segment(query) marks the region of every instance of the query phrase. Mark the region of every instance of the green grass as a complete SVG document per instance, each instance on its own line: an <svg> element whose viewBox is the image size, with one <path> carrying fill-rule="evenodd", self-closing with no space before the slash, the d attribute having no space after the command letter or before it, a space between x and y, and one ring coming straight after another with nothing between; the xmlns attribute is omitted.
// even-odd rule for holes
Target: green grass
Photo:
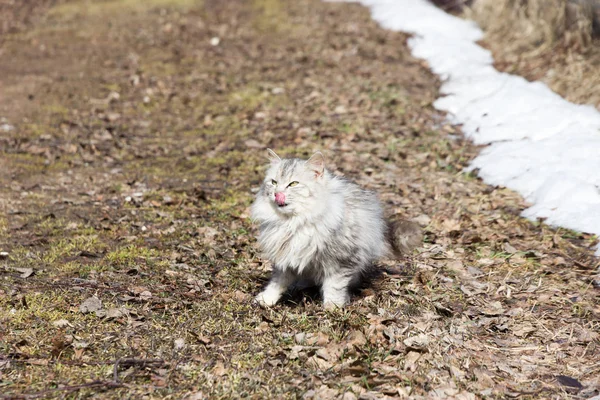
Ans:
<svg viewBox="0 0 600 400"><path fill-rule="evenodd" d="M141 263L150 263L156 260L160 253L158 251L141 246L133 245L129 245L117 249L106 254L105 261L110 265L114 267L131 267Z"/></svg>

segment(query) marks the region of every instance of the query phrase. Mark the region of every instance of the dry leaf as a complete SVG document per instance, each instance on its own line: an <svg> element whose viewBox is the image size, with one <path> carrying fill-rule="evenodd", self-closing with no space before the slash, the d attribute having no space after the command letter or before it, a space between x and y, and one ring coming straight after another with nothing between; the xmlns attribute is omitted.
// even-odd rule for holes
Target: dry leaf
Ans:
<svg viewBox="0 0 600 400"><path fill-rule="evenodd" d="M174 347L176 350L180 350L184 348L185 346L185 339L181 338L179 338L174 340Z"/></svg>
<svg viewBox="0 0 600 400"><path fill-rule="evenodd" d="M100 299L94 296L87 299L80 305L80 312L86 314L84 313L89 313L96 312L102 309L102 303Z"/></svg>
<svg viewBox="0 0 600 400"><path fill-rule="evenodd" d="M424 352L424 351L428 351L428 347L431 341L430 337L425 334L419 334L419 335L407 338L403 342L405 346L412 350Z"/></svg>
<svg viewBox="0 0 600 400"><path fill-rule="evenodd" d="M421 356L421 353L413 351L409 351L406 355L404 361L404 371L415 371L417 367L417 363Z"/></svg>
<svg viewBox="0 0 600 400"><path fill-rule="evenodd" d="M350 332L346 338L346 342L350 345L354 346L358 348L362 347L363 346L367 343L367 341L362 331L354 330Z"/></svg>
<svg viewBox="0 0 600 400"><path fill-rule="evenodd" d="M325 346L329 341L329 336L327 335L322 332L318 332L316 335L309 333L306 337L306 343L309 345Z"/></svg>
<svg viewBox="0 0 600 400"><path fill-rule="evenodd" d="M12 268L16 271L20 273L20 277L23 278L27 278L34 274L34 270L31 268Z"/></svg>
<svg viewBox="0 0 600 400"><path fill-rule="evenodd" d="M217 361L211 372L216 376L221 377L225 375L227 375L227 371L222 361Z"/></svg>
<svg viewBox="0 0 600 400"><path fill-rule="evenodd" d="M57 320L52 323L55 327L59 328L70 327L74 327L68 320L64 319L59 319L61 320Z"/></svg>

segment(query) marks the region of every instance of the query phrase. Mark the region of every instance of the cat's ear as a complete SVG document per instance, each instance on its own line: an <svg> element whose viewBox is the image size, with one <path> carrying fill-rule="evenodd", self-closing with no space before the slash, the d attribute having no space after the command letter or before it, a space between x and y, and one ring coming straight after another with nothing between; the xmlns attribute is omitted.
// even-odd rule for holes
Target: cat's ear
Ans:
<svg viewBox="0 0 600 400"><path fill-rule="evenodd" d="M306 165L308 169L314 172L316 177L319 177L323 175L325 166L324 155L320 152L316 152L306 161Z"/></svg>
<svg viewBox="0 0 600 400"><path fill-rule="evenodd" d="M267 156L271 163L272 164L278 164L280 161L281 163L281 158L272 150L269 148L267 148Z"/></svg>

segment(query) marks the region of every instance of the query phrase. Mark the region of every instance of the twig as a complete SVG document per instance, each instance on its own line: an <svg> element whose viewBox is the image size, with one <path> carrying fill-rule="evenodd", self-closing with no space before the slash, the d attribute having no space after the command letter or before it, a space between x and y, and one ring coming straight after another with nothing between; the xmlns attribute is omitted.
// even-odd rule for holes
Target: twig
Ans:
<svg viewBox="0 0 600 400"><path fill-rule="evenodd" d="M144 359L126 358L122 358L114 361L113 374L113 382L118 384L118 370L119 366L123 366L127 367L132 366L142 366L140 367L151 366L155 367L165 364L165 361L161 359Z"/></svg>
<svg viewBox="0 0 600 400"><path fill-rule="evenodd" d="M0 394L0 400L20 400L35 399L48 396L53 393L60 392L71 392L89 388L105 388L110 389L122 387L127 387L128 385L118 382L118 370L119 366L130 367L128 366L155 367L164 365L166 361L162 359L148 359L122 358L115 361L94 361L77 363L53 360L56 363L62 363L70 365L114 365L113 370L113 381L100 381L98 380L85 384L70 386L65 386L54 389L50 389L28 394ZM21 360L14 357L8 357L0 356L0 361L6 360L29 363L33 363L26 359ZM183 360L180 358L175 367Z"/></svg>
<svg viewBox="0 0 600 400"><path fill-rule="evenodd" d="M111 389L122 387L126 385L110 381L101 381L97 380L92 382L85 384L69 386L65 386L53 389L50 389L32 393L14 394L7 394L9 395L0 394L0 399L21 400L42 398L54 393L61 392L72 392L77 391L83 389L95 388L96 389L100 388Z"/></svg>
<svg viewBox="0 0 600 400"><path fill-rule="evenodd" d="M47 359L41 359L47 361L47 365L61 364L73 366L105 365L131 366L135 365L148 366L160 366L166 363L166 361L159 359L135 359L121 358L123 359L104 361L86 361L64 360L55 359L51 360ZM24 354L19 355L26 358L20 358L9 354L8 356L0 356L0 361L6 361L19 362L34 365L40 365L39 363L40 359L36 359L28 360L29 356Z"/></svg>

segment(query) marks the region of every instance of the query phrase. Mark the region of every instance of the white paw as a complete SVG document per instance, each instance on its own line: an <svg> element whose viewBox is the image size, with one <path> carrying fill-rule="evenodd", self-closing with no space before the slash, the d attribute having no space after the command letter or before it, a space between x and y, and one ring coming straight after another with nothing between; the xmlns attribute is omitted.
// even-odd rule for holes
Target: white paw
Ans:
<svg viewBox="0 0 600 400"><path fill-rule="evenodd" d="M265 290L257 295L255 299L255 302L262 306L269 307L273 306L276 304L280 297L280 295L276 293L270 292Z"/></svg>
<svg viewBox="0 0 600 400"><path fill-rule="evenodd" d="M327 310L334 310L338 308L343 308L347 303L347 299L343 298L338 298L334 299L324 299L324 308Z"/></svg>

